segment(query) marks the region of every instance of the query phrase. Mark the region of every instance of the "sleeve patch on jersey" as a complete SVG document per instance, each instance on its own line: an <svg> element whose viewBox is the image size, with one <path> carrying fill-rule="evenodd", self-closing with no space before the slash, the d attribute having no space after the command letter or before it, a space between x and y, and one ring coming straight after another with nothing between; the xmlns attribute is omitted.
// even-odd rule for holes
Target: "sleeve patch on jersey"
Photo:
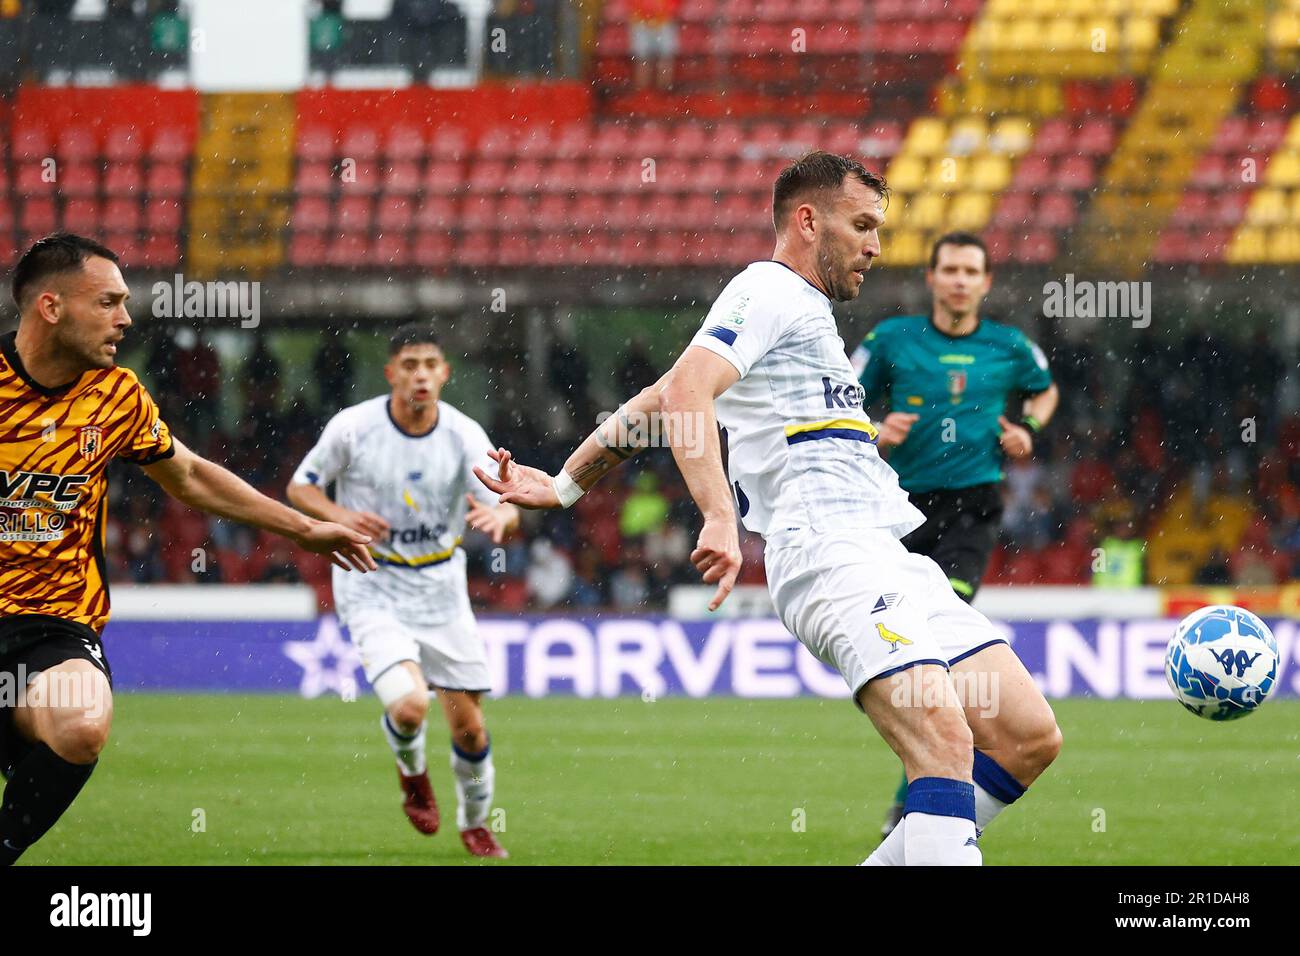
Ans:
<svg viewBox="0 0 1300 956"><path fill-rule="evenodd" d="M1030 342L1030 348L1034 359L1039 368L1045 372L1048 368L1048 361L1046 355L1037 344Z"/></svg>
<svg viewBox="0 0 1300 956"><path fill-rule="evenodd" d="M710 335L720 340L730 346L734 345L738 333L734 330L720 326L716 326L706 330L706 334Z"/></svg>
<svg viewBox="0 0 1300 956"><path fill-rule="evenodd" d="M320 477L318 473L313 471L308 471L304 474L311 484L316 485L320 483Z"/></svg>

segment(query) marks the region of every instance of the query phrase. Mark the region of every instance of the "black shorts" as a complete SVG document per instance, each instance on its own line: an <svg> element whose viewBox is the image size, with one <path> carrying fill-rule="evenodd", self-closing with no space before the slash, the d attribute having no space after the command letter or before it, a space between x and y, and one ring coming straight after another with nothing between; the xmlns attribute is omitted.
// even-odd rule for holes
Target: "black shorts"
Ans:
<svg viewBox="0 0 1300 956"><path fill-rule="evenodd" d="M911 501L928 517L924 525L901 540L907 550L931 557L949 578L955 592L967 602L973 601L987 567L1001 523L1003 508L1000 486L994 482L952 490L941 490L910 494Z"/></svg>
<svg viewBox="0 0 1300 956"><path fill-rule="evenodd" d="M0 618L0 771L7 772L28 746L14 728L12 711L16 703L16 692L37 673L72 659L87 660L103 672L112 687L112 675L98 634L85 624L45 615L17 615Z"/></svg>

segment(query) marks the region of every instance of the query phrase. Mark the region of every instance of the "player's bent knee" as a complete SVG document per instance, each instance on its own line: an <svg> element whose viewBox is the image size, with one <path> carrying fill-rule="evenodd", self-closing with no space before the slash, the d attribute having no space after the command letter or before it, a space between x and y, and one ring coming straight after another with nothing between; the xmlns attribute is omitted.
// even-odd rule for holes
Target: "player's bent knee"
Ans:
<svg viewBox="0 0 1300 956"><path fill-rule="evenodd" d="M388 712L391 722L403 733L414 733L424 721L428 710L428 702L426 694L412 693L402 698L388 707Z"/></svg>
<svg viewBox="0 0 1300 956"><path fill-rule="evenodd" d="M108 742L110 724L106 719L79 715L74 717L55 721L50 737L46 743L54 753L70 763L82 765L94 763Z"/></svg>

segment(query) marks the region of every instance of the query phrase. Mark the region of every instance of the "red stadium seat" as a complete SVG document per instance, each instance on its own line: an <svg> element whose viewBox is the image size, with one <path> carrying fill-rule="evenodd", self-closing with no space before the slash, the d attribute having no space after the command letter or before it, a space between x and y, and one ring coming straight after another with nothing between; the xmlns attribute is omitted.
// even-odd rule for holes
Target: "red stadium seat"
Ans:
<svg viewBox="0 0 1300 956"><path fill-rule="evenodd" d="M183 222L183 212L181 204L175 200L148 198L145 203L144 216L145 228L152 232L175 232L181 229ZM113 204L118 200L112 200L109 207L111 219Z"/></svg>
<svg viewBox="0 0 1300 956"><path fill-rule="evenodd" d="M355 126L344 130L340 138L339 147L339 155L344 158L349 158L354 160L359 164L363 162L371 163L377 160L380 152L379 139L379 134L374 128L366 126Z"/></svg>
<svg viewBox="0 0 1300 956"><path fill-rule="evenodd" d="M1069 151L1075 147L1075 132L1069 121L1060 117L1047 120L1041 127L1034 139L1031 149L1033 153L1043 155L1055 156Z"/></svg>
<svg viewBox="0 0 1300 956"><path fill-rule="evenodd" d="M69 162L61 165L58 174L58 186L61 193L68 197L91 197L98 194L100 186L99 166L86 162Z"/></svg>
<svg viewBox="0 0 1300 956"><path fill-rule="evenodd" d="M292 225L295 231L323 231L329 228L331 224L331 213L328 200L320 197L308 196L300 196L294 207L292 217Z"/></svg>
<svg viewBox="0 0 1300 956"><path fill-rule="evenodd" d="M413 197L389 195L380 198L376 215L376 223L381 233L388 234L404 232L410 229L414 221L415 201Z"/></svg>
<svg viewBox="0 0 1300 956"><path fill-rule="evenodd" d="M403 124L394 126L388 131L384 141L383 154L389 161L407 161L418 162L426 155L427 147L423 131L419 126Z"/></svg>
<svg viewBox="0 0 1300 956"><path fill-rule="evenodd" d="M463 233L453 248L453 259L456 264L472 268L489 267L496 263L496 244L492 235L486 232Z"/></svg>
<svg viewBox="0 0 1300 956"><path fill-rule="evenodd" d="M1073 227L1078 217L1078 206L1073 196L1064 193L1053 192L1044 194L1039 202L1035 217L1037 225L1045 229L1062 230Z"/></svg>
<svg viewBox="0 0 1300 956"><path fill-rule="evenodd" d="M183 129L175 127L164 127L156 130L149 145L149 154L152 162L168 164L181 164L191 157L193 150L192 140Z"/></svg>
<svg viewBox="0 0 1300 956"><path fill-rule="evenodd" d="M105 137L104 154L109 161L120 162L138 162L142 160L145 152L144 143L139 131L135 128L130 126L117 126L110 129Z"/></svg>
<svg viewBox="0 0 1300 956"><path fill-rule="evenodd" d="M290 241L289 250L289 261L292 266L312 268L325 265L327 250L327 243L323 233L319 232L295 232Z"/></svg>
<svg viewBox="0 0 1300 956"><path fill-rule="evenodd" d="M339 173L339 188L341 194L372 195L378 192L381 186L381 173L378 165L370 161L357 161L354 166L347 162L349 158L345 157Z"/></svg>
<svg viewBox="0 0 1300 956"><path fill-rule="evenodd" d="M45 129L41 127L25 127L14 130L13 135L12 147L10 151L11 157L15 162L29 162L38 163L54 155L53 143Z"/></svg>
<svg viewBox="0 0 1300 956"><path fill-rule="evenodd" d="M1072 145L1073 150L1086 156L1106 156L1114 150L1116 136L1114 126L1110 120L1102 118L1093 118L1085 121L1079 129Z"/></svg>
<svg viewBox="0 0 1300 956"><path fill-rule="evenodd" d="M5 246L0 252L9 252L8 245L10 238L8 234L12 232L16 219L11 201L4 195L0 193L0 245Z"/></svg>
<svg viewBox="0 0 1300 956"><path fill-rule="evenodd" d="M421 172L419 167L415 162L404 160L391 163L384 171L383 192L391 194L406 195L412 195L420 191L421 185Z"/></svg>
<svg viewBox="0 0 1300 956"><path fill-rule="evenodd" d="M1034 193L1016 190L1004 193L994 213L991 221L993 225L1004 229L1021 230L1028 228L1034 218Z"/></svg>
<svg viewBox="0 0 1300 956"><path fill-rule="evenodd" d="M1089 157L1078 155L1067 155L1061 159L1056 171L1053 184L1057 188L1072 191L1084 191L1092 188L1096 180L1096 172L1093 161Z"/></svg>
<svg viewBox="0 0 1300 956"><path fill-rule="evenodd" d="M518 268L532 266L535 262L535 251L536 243L530 234L524 233L506 233L500 240L497 253L499 265Z"/></svg>
<svg viewBox="0 0 1300 956"><path fill-rule="evenodd" d="M181 259L179 239L174 233L157 233L146 236L144 247L144 264L152 268L168 268L176 266Z"/></svg>
<svg viewBox="0 0 1300 956"><path fill-rule="evenodd" d="M1170 218L1169 224L1176 227L1183 228L1208 221L1211 215L1211 211L1214 201L1212 194L1203 191L1189 190L1183 194L1179 205Z"/></svg>
<svg viewBox="0 0 1300 956"><path fill-rule="evenodd" d="M430 163L426 169L423 186L426 191L433 194L450 195L463 191L467 182L460 162L436 161Z"/></svg>
<svg viewBox="0 0 1300 956"><path fill-rule="evenodd" d="M1017 166L1013 177L1012 186L1016 190L1033 192L1050 188L1055 182L1053 163L1049 156L1030 154L1023 157Z"/></svg>
<svg viewBox="0 0 1300 956"><path fill-rule="evenodd" d="M28 198L23 202L19 218L20 228L27 233L34 233L42 235L55 231L57 227L57 214L54 200L47 198Z"/></svg>
<svg viewBox="0 0 1300 956"><path fill-rule="evenodd" d="M62 162L87 162L96 158L98 154L98 144L94 132L86 127L69 127L59 131L56 149L57 155Z"/></svg>
<svg viewBox="0 0 1300 956"><path fill-rule="evenodd" d="M579 190L584 179L583 167L579 161L573 160L560 160L549 163L545 168L539 187L543 192L567 193Z"/></svg>
<svg viewBox="0 0 1300 956"><path fill-rule="evenodd" d="M1189 185L1194 187L1212 189L1227 185L1232 174L1229 170L1229 162L1227 158L1221 155L1213 153L1205 153L1198 161L1189 180Z"/></svg>
<svg viewBox="0 0 1300 956"><path fill-rule="evenodd" d="M57 166L52 167L40 162L26 162L17 167L14 186L14 191L18 196L29 197L55 193L56 182L48 180L49 175L57 175Z"/></svg>
<svg viewBox="0 0 1300 956"><path fill-rule="evenodd" d="M361 232L348 232L334 237L329 244L326 256L326 263L333 268L352 269L364 266L369 257L369 240L367 235Z"/></svg>
<svg viewBox="0 0 1300 956"><path fill-rule="evenodd" d="M510 126L503 125L490 128L484 132L478 141L477 148L477 157L481 160L504 161L516 159L519 153L515 129Z"/></svg>
<svg viewBox="0 0 1300 956"><path fill-rule="evenodd" d="M380 233L376 238L370 250L370 265L383 269L406 267L410 262L412 255L412 244L403 233Z"/></svg>
<svg viewBox="0 0 1300 956"><path fill-rule="evenodd" d="M100 231L100 209L98 201L93 199L70 199L65 203L62 220L62 229L76 233L86 235L93 235Z"/></svg>
<svg viewBox="0 0 1300 956"><path fill-rule="evenodd" d="M435 159L458 162L470 155L469 140L465 131L459 127L451 126L445 126L437 129L431 138L430 145L431 156Z"/></svg>
<svg viewBox="0 0 1300 956"><path fill-rule="evenodd" d="M536 206L534 217L537 228L544 230L556 230L564 227L568 224L570 200L566 197L558 195L543 195Z"/></svg>
<svg viewBox="0 0 1300 956"><path fill-rule="evenodd" d="M492 230L498 225L498 197L493 194L482 194L467 197L462 203L458 226L470 230Z"/></svg>
<svg viewBox="0 0 1300 956"><path fill-rule="evenodd" d="M296 153L301 161L332 162L336 152L335 136L334 131L322 126L305 126L299 128L297 135Z"/></svg>
<svg viewBox="0 0 1300 956"><path fill-rule="evenodd" d="M138 231L141 226L141 210L139 202L134 198L117 197L108 199L103 210L103 227L113 230ZM150 226L150 230L163 231L169 231L165 228ZM174 231L179 227L179 221L176 226L171 227L170 231Z"/></svg>
<svg viewBox="0 0 1300 956"><path fill-rule="evenodd" d="M458 218L458 205L455 200L437 196L429 196L422 200L417 209L415 225L421 232L430 231L447 232L457 226Z"/></svg>
<svg viewBox="0 0 1300 956"><path fill-rule="evenodd" d="M1184 228L1171 228L1164 231L1158 240L1154 253L1154 258L1158 263L1167 264L1180 264L1192 261L1190 234Z"/></svg>
<svg viewBox="0 0 1300 956"><path fill-rule="evenodd" d="M149 169L146 182L146 190L149 195L156 198L182 198L187 191L188 183L184 167L179 164L155 164Z"/></svg>
<svg viewBox="0 0 1300 956"><path fill-rule="evenodd" d="M589 150L592 133L590 126L585 123L571 123L560 129L552 140L550 154L552 159L574 159L584 157Z"/></svg>
<svg viewBox="0 0 1300 956"><path fill-rule="evenodd" d="M1251 199L1252 192L1244 188L1224 190L1215 194L1215 199L1210 206L1210 219L1216 226L1235 227L1241 223Z"/></svg>
<svg viewBox="0 0 1300 956"><path fill-rule="evenodd" d="M339 199L334 211L334 227L339 234L368 234L372 228L372 204L370 198L365 196L346 196Z"/></svg>
<svg viewBox="0 0 1300 956"><path fill-rule="evenodd" d="M504 191L509 181L510 171L507 163L499 161L486 161L473 164L470 168L466 186L470 192L491 193L498 193Z"/></svg>
<svg viewBox="0 0 1300 956"><path fill-rule="evenodd" d="M1015 259L1021 263L1031 265L1044 265L1052 262L1057 257L1057 243L1055 237L1048 233L1040 230L1036 230L1029 233L1017 243L1015 255Z"/></svg>
<svg viewBox="0 0 1300 956"><path fill-rule="evenodd" d="M305 161L299 164L295 178L295 193L299 195L329 195L333 190L336 182L332 165L323 161Z"/></svg>
<svg viewBox="0 0 1300 956"><path fill-rule="evenodd" d="M497 211L497 226L502 230L508 232L521 232L531 230L535 223L533 203L526 197L515 195L506 195L499 204Z"/></svg>

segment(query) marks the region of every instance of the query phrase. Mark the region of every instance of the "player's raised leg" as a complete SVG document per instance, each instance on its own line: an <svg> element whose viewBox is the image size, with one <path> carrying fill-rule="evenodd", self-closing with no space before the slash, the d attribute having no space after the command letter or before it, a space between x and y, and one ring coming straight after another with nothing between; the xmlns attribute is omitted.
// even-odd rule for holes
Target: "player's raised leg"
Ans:
<svg viewBox="0 0 1300 956"><path fill-rule="evenodd" d="M858 692L857 701L883 738L903 762L909 784L904 805L905 828L899 827L900 838L884 843L866 862L873 865L981 865L981 855L976 843L975 802L971 760L972 734L946 669L937 664L917 664L907 678L924 691L900 707L895 682L887 677L871 680Z"/></svg>
<svg viewBox="0 0 1300 956"><path fill-rule="evenodd" d="M481 692L439 689L438 693L451 733L450 764L454 775L458 799L457 822L463 843L472 855L505 859L508 855L487 825L494 795L495 773L490 742L481 706Z"/></svg>
<svg viewBox="0 0 1300 956"><path fill-rule="evenodd" d="M106 675L89 661L73 659L47 667L28 683L24 700L10 712L19 754L5 755L7 783L0 809L0 863L12 864L24 850L46 833L66 810L88 780L107 741L112 719L112 694Z"/></svg>
<svg viewBox="0 0 1300 956"><path fill-rule="evenodd" d="M440 815L427 771L425 743L425 720L428 709L428 693L424 679L417 664L409 659L396 662L375 677L372 684L384 708L381 726L385 737L396 759L401 787L404 795L403 809L413 826L422 833L429 835L436 833L440 824Z"/></svg>
<svg viewBox="0 0 1300 956"><path fill-rule="evenodd" d="M988 646L951 666L953 680L963 699L963 706L974 740L973 780L975 787L977 828L982 831L1005 807L1019 799L1056 758L1061 749L1062 735L1052 710L1015 653L1004 642Z"/></svg>

